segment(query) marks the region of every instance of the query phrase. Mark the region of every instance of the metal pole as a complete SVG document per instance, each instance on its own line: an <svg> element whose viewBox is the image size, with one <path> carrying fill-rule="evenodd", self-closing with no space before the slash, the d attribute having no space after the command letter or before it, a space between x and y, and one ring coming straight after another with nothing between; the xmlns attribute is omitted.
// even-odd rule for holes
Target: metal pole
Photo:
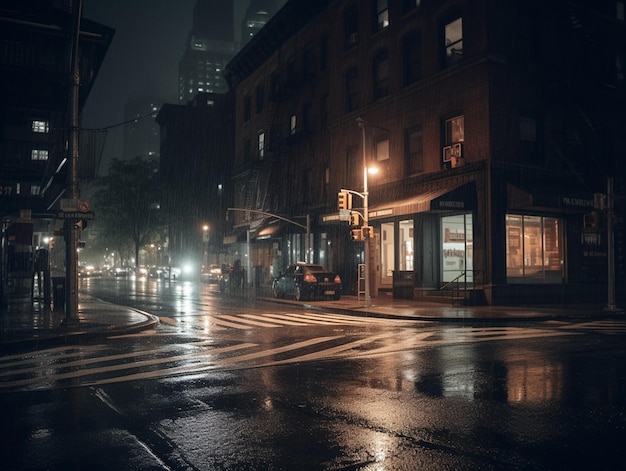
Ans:
<svg viewBox="0 0 626 471"><path fill-rule="evenodd" d="M608 288L608 300L606 310L611 311L616 311L615 278L614 241L613 210L613 178L609 177L607 181L607 210L606 214L607 224L607 256L608 278L607 282Z"/></svg>
<svg viewBox="0 0 626 471"><path fill-rule="evenodd" d="M80 27L82 12L82 0L76 0L72 2L73 24L71 55L71 64L72 86L70 96L71 126L71 137L70 141L71 155L69 161L68 184L72 200L77 201L79 197L78 184L78 162L79 150L78 146L79 138L79 114L78 109L80 80L78 51L79 47ZM79 230L76 219L66 219L66 315L65 322L70 325L79 323L78 308L78 254L77 254Z"/></svg>
<svg viewBox="0 0 626 471"><path fill-rule="evenodd" d="M362 118L357 118L357 122L362 131L362 143L363 165L363 177L364 181L363 202L363 224L362 229L364 241L364 258L365 294L365 307L371 307L370 285L369 272L369 244L368 211L368 174L366 150L365 122Z"/></svg>
<svg viewBox="0 0 626 471"><path fill-rule="evenodd" d="M311 263L313 262L312 255L311 245L310 222L310 216L308 212L306 215L306 254L305 261Z"/></svg>

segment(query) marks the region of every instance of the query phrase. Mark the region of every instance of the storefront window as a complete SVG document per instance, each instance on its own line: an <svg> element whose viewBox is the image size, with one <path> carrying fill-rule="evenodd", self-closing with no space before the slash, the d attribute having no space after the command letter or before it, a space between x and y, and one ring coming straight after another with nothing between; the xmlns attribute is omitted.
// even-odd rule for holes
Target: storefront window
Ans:
<svg viewBox="0 0 626 471"><path fill-rule="evenodd" d="M563 225L561 220L547 217L518 215L506 215L506 260L507 278L509 283L561 283L563 279L563 252L562 235Z"/></svg>
<svg viewBox="0 0 626 471"><path fill-rule="evenodd" d="M404 271L414 271L413 231L414 233L413 224L413 220L399 221L399 241L400 243L399 270Z"/></svg>
<svg viewBox="0 0 626 471"><path fill-rule="evenodd" d="M458 279L462 282L473 282L473 243L472 214L461 214L459 215L442 217L441 221L442 233L442 258L443 262L442 277L442 282L449 282Z"/></svg>
<svg viewBox="0 0 626 471"><path fill-rule="evenodd" d="M394 234L394 222L382 223L380 236L381 242L380 248L381 252L380 254L381 260L381 285L391 285L392 283L393 270L395 269L394 244L395 235Z"/></svg>

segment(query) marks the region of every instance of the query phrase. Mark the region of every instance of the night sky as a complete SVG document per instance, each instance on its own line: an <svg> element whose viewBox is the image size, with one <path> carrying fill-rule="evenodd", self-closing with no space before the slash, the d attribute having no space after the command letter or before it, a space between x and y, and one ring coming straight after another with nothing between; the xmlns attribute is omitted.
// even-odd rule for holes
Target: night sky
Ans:
<svg viewBox="0 0 626 471"><path fill-rule="evenodd" d="M83 17L97 22L116 30L114 38L106 56L81 116L83 128L104 128L124 121L124 107L127 101L146 96L164 97L169 103L177 103L178 63L192 25L193 7L196 0L83 0ZM110 131L105 148L105 159L122 156L122 142L118 135L122 128Z"/></svg>

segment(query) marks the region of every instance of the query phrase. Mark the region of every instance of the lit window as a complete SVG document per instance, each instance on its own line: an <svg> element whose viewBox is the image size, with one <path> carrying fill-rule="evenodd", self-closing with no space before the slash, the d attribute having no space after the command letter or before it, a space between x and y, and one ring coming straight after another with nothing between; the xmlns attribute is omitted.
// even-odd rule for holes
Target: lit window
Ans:
<svg viewBox="0 0 626 471"><path fill-rule="evenodd" d="M445 120L445 145L449 145L461 142L464 142L464 115Z"/></svg>
<svg viewBox="0 0 626 471"><path fill-rule="evenodd" d="M379 31L388 27L389 25L389 19L388 0L373 0L377 3L375 4L376 8L376 17L377 21L375 27L375 31Z"/></svg>
<svg viewBox="0 0 626 471"><path fill-rule="evenodd" d="M31 152L31 160L45 161L48 160L48 150L38 149L33 149Z"/></svg>
<svg viewBox="0 0 626 471"><path fill-rule="evenodd" d="M264 132L260 132L258 135L258 154L260 159L264 158L265 142L265 136Z"/></svg>
<svg viewBox="0 0 626 471"><path fill-rule="evenodd" d="M444 29L445 47L445 65L451 65L456 63L463 58L463 40L462 19L460 17L446 24Z"/></svg>
<svg viewBox="0 0 626 471"><path fill-rule="evenodd" d="M31 195L36 196L40 195L40 193L41 189L39 185L31 185Z"/></svg>
<svg viewBox="0 0 626 471"><path fill-rule="evenodd" d="M48 121L41 121L36 120L32 121L32 130L33 132L42 133L48 133L49 131L49 125Z"/></svg>
<svg viewBox="0 0 626 471"><path fill-rule="evenodd" d="M515 283L561 283L563 279L564 256L563 245L563 225L560 219L539 216L519 215L507 214L506 219L506 259L507 281Z"/></svg>
<svg viewBox="0 0 626 471"><path fill-rule="evenodd" d="M290 121L290 134L294 135L296 133L297 119L296 115L295 114L291 116Z"/></svg>

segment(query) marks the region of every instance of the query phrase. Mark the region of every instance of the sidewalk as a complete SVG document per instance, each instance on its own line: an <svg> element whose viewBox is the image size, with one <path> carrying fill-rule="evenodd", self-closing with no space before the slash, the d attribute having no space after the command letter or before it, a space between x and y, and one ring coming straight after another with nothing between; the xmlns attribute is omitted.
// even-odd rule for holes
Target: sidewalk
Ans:
<svg viewBox="0 0 626 471"><path fill-rule="evenodd" d="M364 299L346 295L337 301L298 302L294 300L266 298L259 293L255 299L322 311L396 319L466 323L539 321L553 319L597 319L613 317L625 318L624 310L608 311L602 306L548 306L544 307L470 306L453 306L446 304L399 299L395 299L390 295L382 294L371 300L371 307L365 307ZM0 347L16 346L26 343L64 342L79 336L93 336L123 334L154 328L159 321L157 316L131 308L105 302L80 294L78 306L79 322L76 326L64 324L65 314L38 307L36 303L11 304L6 312L0 313Z"/></svg>

